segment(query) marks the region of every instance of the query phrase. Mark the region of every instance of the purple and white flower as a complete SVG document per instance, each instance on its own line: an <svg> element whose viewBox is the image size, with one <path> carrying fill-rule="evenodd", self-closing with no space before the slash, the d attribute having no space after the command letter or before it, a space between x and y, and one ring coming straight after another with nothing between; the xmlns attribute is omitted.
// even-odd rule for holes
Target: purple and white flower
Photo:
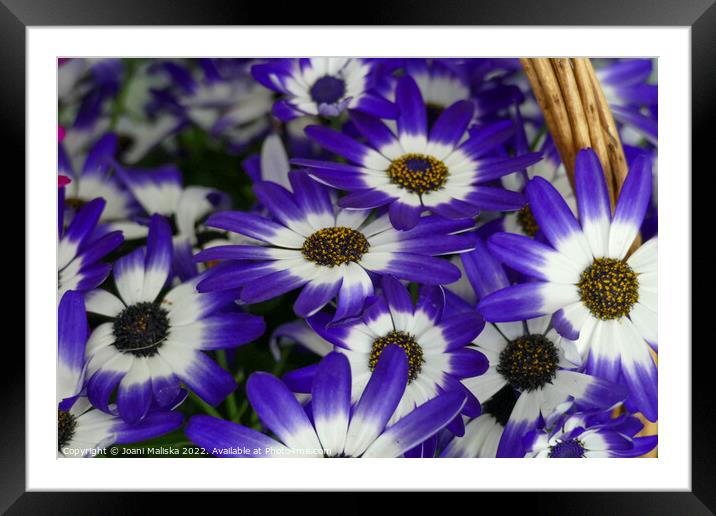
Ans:
<svg viewBox="0 0 716 516"><path fill-rule="evenodd" d="M409 361L408 384L391 421L396 420L442 393L455 390L465 392L460 380L479 376L487 370L488 364L483 354L468 346L482 330L484 323L475 311L443 317L445 301L443 289L437 286L423 288L415 305L407 288L392 276L384 276L382 282L382 296L370 298L361 317L342 324L330 325L330 315L321 313L308 319L309 323L319 335L336 346L336 351L346 355L351 365L352 377L351 397L355 401L360 397L374 374L377 363L387 345L394 344L405 350ZM464 410L472 417L479 415L480 407L475 398L469 398ZM307 375L303 369L286 374L286 381L298 386L296 378L302 379ZM457 431L462 432L458 421Z"/></svg>
<svg viewBox="0 0 716 516"><path fill-rule="evenodd" d="M351 368L345 354L331 353L320 362L313 384L310 409L302 407L285 384L275 377L266 373L254 373L247 383L247 395L260 420L277 438L272 438L262 433L235 423L208 416L193 416L187 425L186 434L193 442L217 456L264 458L299 457L398 457L436 434L458 415L465 401L465 394L458 392L450 392L433 399L393 423L394 413L400 402L408 379L408 358L398 346L392 345L385 349L368 384L356 404L351 401Z"/></svg>
<svg viewBox="0 0 716 516"><path fill-rule="evenodd" d="M95 455L104 448L113 444L125 444L153 438L177 429L183 422L182 413L167 411L153 411L140 423L131 425L116 416L94 409L83 394L86 367L85 356L88 328L83 296L76 291L68 291L61 299L58 309L58 359L57 382L58 420L58 455L62 457L82 457Z"/></svg>
<svg viewBox="0 0 716 516"><path fill-rule="evenodd" d="M58 300L66 291L73 290L84 292L98 287L110 273L111 265L100 261L108 254L118 247L123 241L122 232L118 231L107 232L97 231L97 226L106 203L103 199L94 199L85 205L77 211L66 229L63 226L61 217L59 221L58 250L57 260L58 274ZM63 215L63 200L64 186L60 191L59 213Z"/></svg>
<svg viewBox="0 0 716 516"><path fill-rule="evenodd" d="M359 314L367 297L373 294L374 288L370 273L391 274L401 279L430 284L451 283L459 278L459 271L448 261L435 256L464 252L472 248L472 236L455 234L469 230L474 224L471 220L448 221L435 217L426 217L412 231L398 232L393 228L387 215L372 218L370 210L339 210L332 203L329 190L301 170L289 173L293 193L273 182L258 182L253 186L259 202L274 216L274 220L250 213L232 211L212 214L206 222L207 226L241 234L262 241L264 245L234 245L213 247L196 254L198 261L225 260L211 269L197 287L204 292L241 287L241 299L247 303L261 302L298 288L304 287L294 305L295 312L302 317L311 316L337 296L336 320Z"/></svg>
<svg viewBox="0 0 716 516"><path fill-rule="evenodd" d="M234 347L251 341L265 332L263 318L241 312L234 304L236 293L230 290L207 294L197 293L195 287L199 278L180 284L165 295L160 295L170 277L172 257L171 231L166 220L161 215L153 215L146 247L142 247L119 259L114 265L113 274L119 298L105 290L94 290L86 295L87 310L112 319L94 329L87 346L87 392L92 405L106 412L111 412L107 401L117 389L117 412L125 421L136 422L146 417L152 404L165 407L175 399L182 383L209 404L216 405L237 387L233 377L203 352Z"/></svg>
<svg viewBox="0 0 716 516"><path fill-rule="evenodd" d="M65 137L58 147L58 173L70 178L71 182L64 187L64 201L61 219L68 220L72 217L75 211L94 199L101 198L105 201L100 220L106 227L106 231L121 230L127 240L146 236L146 228L132 220L140 209L132 195L116 177L112 160L116 153L118 141L115 133L107 133L98 139L83 158L78 156L73 162L64 147L69 139Z"/></svg>
<svg viewBox="0 0 716 516"><path fill-rule="evenodd" d="M548 425L545 429L533 432L525 438L527 452L525 457L536 458L619 458L638 457L646 454L656 446L658 439L657 435L634 437L644 427L643 423L633 416L625 415L614 418L608 413L567 415Z"/></svg>
<svg viewBox="0 0 716 516"><path fill-rule="evenodd" d="M542 178L533 178L526 189L530 207L549 245L523 236L504 233L494 234L488 241L489 248L502 262L537 281L503 288L484 297L477 308L489 322L519 321L553 314L553 324L560 334L575 341L585 363L585 373L628 385L631 400L650 421L657 419L657 369L648 347L657 348L657 237L652 238L630 254L630 249L639 232L650 198L652 177L648 159L640 157L633 162L612 215L606 183L596 154L589 148L578 153L575 169L576 194L580 223L554 188Z"/></svg>
<svg viewBox="0 0 716 516"><path fill-rule="evenodd" d="M359 112L351 112L351 121L369 144L364 144L342 133L323 126L306 127L306 133L328 150L346 158L350 164L297 158L293 163L311 168L311 175L323 183L350 192L339 200L339 206L350 209L367 209L388 205L392 226L402 230L411 229L418 224L422 212L428 211L449 219L472 218L482 210L508 211L520 209L525 204L523 195L484 184L537 162L541 158L537 152L514 157L490 156L490 152L503 143L515 129L509 120L478 130L463 140L473 115L473 105L467 101L457 102L442 112L428 132L427 108L415 80L405 75L399 81L396 90L396 104L399 110L397 122L397 137L381 120Z"/></svg>
<svg viewBox="0 0 716 516"><path fill-rule="evenodd" d="M373 85L372 64L369 60L353 58L303 58L301 59L278 59L253 66L252 71L255 79L264 86L284 96L273 105L273 113L279 120L286 121L305 115L333 117L339 116L347 108L359 110L383 117L395 117L395 107L385 99L370 91Z"/></svg>
<svg viewBox="0 0 716 516"><path fill-rule="evenodd" d="M544 316L513 322L487 323L475 342L478 350L488 358L490 367L482 376L464 379L463 383L482 404L483 414L481 423L475 423L473 431L490 431L496 438L499 431L493 428L496 423L502 427L495 453L499 456L515 457L523 454L522 437L537 426L541 420L549 418L557 406L569 400L590 408L609 408L624 400L627 394L625 388L612 382L578 372L581 365L581 358L574 343L560 336L550 325L550 317ZM509 286L506 272L490 253L484 243L478 239L475 251L462 256L467 276L479 299ZM492 416L493 421L483 416Z"/></svg>
<svg viewBox="0 0 716 516"><path fill-rule="evenodd" d="M227 208L230 204L228 196L219 190L201 186L192 186L184 187L181 171L175 165L167 165L154 169L126 169L116 164L117 174L148 215L158 214L173 220L176 229L173 239L175 245L187 243L194 246L197 242L197 235L203 230L198 225L209 213Z"/></svg>

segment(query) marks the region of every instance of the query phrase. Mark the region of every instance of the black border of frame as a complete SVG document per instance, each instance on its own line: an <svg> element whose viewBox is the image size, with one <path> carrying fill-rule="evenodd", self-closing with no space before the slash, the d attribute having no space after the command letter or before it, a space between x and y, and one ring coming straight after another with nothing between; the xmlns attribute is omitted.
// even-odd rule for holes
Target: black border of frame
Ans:
<svg viewBox="0 0 716 516"><path fill-rule="evenodd" d="M709 150L714 146L716 110L716 7L713 0L509 0L482 3L478 0L400 0L346 4L332 20L322 14L335 11L336 3L323 10L319 4L281 2L277 8L262 2L229 0L0 0L0 71L0 129L6 169L3 184L9 192L8 179L24 177L16 172L25 169L25 27L43 25L282 25L300 21L309 25L581 25L691 26L692 43L692 169L714 170ZM511 493L511 504L525 502L535 514L713 514L716 509L716 471L714 467L716 422L711 379L713 339L698 339L694 332L692 355L692 492L673 493ZM103 513L132 514L146 507L149 493L25 493L25 350L5 332L0 389L2 428L0 432L0 510L15 514L94 514L100 506ZM186 493L166 493L158 495L166 510L172 505L189 509ZM711 234L703 222L714 218L693 210L694 235ZM695 189L692 206L698 210L708 206L708 188ZM693 298L694 322L712 307ZM710 261L693 255L693 268L703 271ZM366 507L364 495L350 494L356 501L354 507ZM289 504L300 503L306 495L292 494ZM422 494L412 493L411 500L421 502ZM491 495L485 493L479 496L481 506ZM24 181L12 192L25 191ZM257 495L241 494L261 503ZM214 494L226 501L230 494ZM688 170L668 172L689 174ZM17 268L17 255L12 260Z"/></svg>

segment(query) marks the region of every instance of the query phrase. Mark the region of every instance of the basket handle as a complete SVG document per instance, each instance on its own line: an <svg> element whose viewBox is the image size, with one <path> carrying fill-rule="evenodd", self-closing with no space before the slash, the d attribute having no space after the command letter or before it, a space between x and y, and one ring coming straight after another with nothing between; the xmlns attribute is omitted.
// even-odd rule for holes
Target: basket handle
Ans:
<svg viewBox="0 0 716 516"><path fill-rule="evenodd" d="M613 209L626 177L628 169L619 133L599 80L590 60L586 58L520 58L521 63L529 80L561 159L565 166L570 183L574 190L574 166L577 153L582 148L591 147L597 155L602 165ZM640 435L656 434L657 424L640 417L645 426ZM629 255L641 245L641 238L638 234L630 249ZM643 457L656 457L656 449ZM653 359L657 360L656 354L652 353Z"/></svg>

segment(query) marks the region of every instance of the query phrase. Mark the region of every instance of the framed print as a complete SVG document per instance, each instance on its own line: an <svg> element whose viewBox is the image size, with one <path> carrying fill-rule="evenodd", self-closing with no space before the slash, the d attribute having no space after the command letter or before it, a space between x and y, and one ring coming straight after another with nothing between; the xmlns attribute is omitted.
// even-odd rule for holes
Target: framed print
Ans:
<svg viewBox="0 0 716 516"><path fill-rule="evenodd" d="M516 496L539 498L541 511L711 514L713 480L708 346L694 346L693 312L709 305L691 301L692 234L704 240L709 231L692 232L692 207L709 206L691 197L691 170L706 159L711 139L715 9L711 2L599 4L509 2L499 6L413 3L362 10L343 22L298 17L297 7L277 8L268 16L236 3L109 3L4 1L4 138L18 167L26 169L26 349L10 348L4 391L6 411L2 506L11 512L78 511L84 496L119 512L131 511L137 500L116 491L530 491ZM19 237L8 233L9 249L19 248Z"/></svg>

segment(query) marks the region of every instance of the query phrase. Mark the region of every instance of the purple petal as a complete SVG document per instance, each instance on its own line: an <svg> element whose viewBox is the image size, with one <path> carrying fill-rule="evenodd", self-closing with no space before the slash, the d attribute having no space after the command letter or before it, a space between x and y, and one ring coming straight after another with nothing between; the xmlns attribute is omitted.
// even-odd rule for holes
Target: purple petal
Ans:
<svg viewBox="0 0 716 516"><path fill-rule="evenodd" d="M366 450L363 457L397 457L434 435L454 419L460 412L466 401L465 393L453 391L432 399L415 409L388 429Z"/></svg>
<svg viewBox="0 0 716 516"><path fill-rule="evenodd" d="M248 236L272 244L279 245L283 245L283 240L276 236L287 231L285 227L255 214L235 211L227 211L210 215L206 222L207 226L234 232Z"/></svg>
<svg viewBox="0 0 716 516"><path fill-rule="evenodd" d="M483 241L478 238L475 242L475 247L474 251L462 254L461 257L467 278L475 291L479 299L483 298L487 295L506 287L510 284L506 274L501 264L492 255Z"/></svg>
<svg viewBox="0 0 716 516"><path fill-rule="evenodd" d="M134 383L128 383L131 372L125 376L120 384L117 397L117 407L119 414L123 420L129 423L135 423L141 420L148 413L153 397L151 380L148 376L145 381ZM143 367L136 364L132 367Z"/></svg>
<svg viewBox="0 0 716 516"><path fill-rule="evenodd" d="M278 442L257 431L232 422L205 415L196 415L190 419L185 429L185 433L192 442L208 451L217 450L216 456L223 457L259 458L267 456L262 453L252 453L256 450L263 451L267 449L282 448ZM228 453L221 451L225 449Z"/></svg>
<svg viewBox="0 0 716 516"><path fill-rule="evenodd" d="M141 421L135 424L131 424L124 422L118 418L116 424L109 430L116 435L114 442L116 444L128 444L148 440L171 432L179 428L183 422L183 415L178 412L163 412L151 412Z"/></svg>
<svg viewBox="0 0 716 516"><path fill-rule="evenodd" d="M326 127L313 125L305 128L305 133L324 148L343 157L356 164L363 165L363 161L366 155L372 152L370 148L335 130Z"/></svg>
<svg viewBox="0 0 716 516"><path fill-rule="evenodd" d="M296 202L302 213L307 214L326 215L333 218L334 211L329 192L323 185L312 179L306 171L294 171L289 173L289 180L292 186Z"/></svg>
<svg viewBox="0 0 716 516"><path fill-rule="evenodd" d="M517 192L510 191L500 188L484 186L470 186L466 196L465 201L475 206L481 210L494 211L512 211L517 210L525 205L525 199L523 195Z"/></svg>
<svg viewBox="0 0 716 516"><path fill-rule="evenodd" d="M83 375L88 328L83 296L79 292L69 291L62 296L58 309L58 397L65 398L78 394L82 387Z"/></svg>
<svg viewBox="0 0 716 516"><path fill-rule="evenodd" d="M282 382L270 374L258 372L251 375L247 383L247 395L253 407L263 424L267 427L284 443L290 448L295 449L305 448L306 444L312 444L315 440L315 448L319 447L318 439L312 426L304 410L294 396Z"/></svg>
<svg viewBox="0 0 716 516"><path fill-rule="evenodd" d="M398 117L398 132L401 138L405 136L416 136L426 138L428 133L427 128L427 111L420 91L416 83L412 77L408 76L402 76L398 81L395 94L396 98L396 104L400 113Z"/></svg>
<svg viewBox="0 0 716 516"><path fill-rule="evenodd" d="M395 200L390 204L389 211L390 221L395 228L399 230L408 230L414 228L420 220L420 216L424 208L421 204L414 205L405 203L399 200Z"/></svg>
<svg viewBox="0 0 716 516"><path fill-rule="evenodd" d="M529 393L522 393L519 397L514 407L507 423L504 429L496 454L498 458L508 457L515 458L522 458L526 452L523 441L524 436L530 431L534 429L538 423L540 414L539 405L535 397Z"/></svg>
<svg viewBox="0 0 716 516"><path fill-rule="evenodd" d="M405 390L408 380L408 361L405 353L398 345L391 344L382 351L375 368L354 410L350 423L345 449L347 455L356 457L361 455L365 450L381 433L397 408Z"/></svg>
<svg viewBox="0 0 716 516"><path fill-rule="evenodd" d="M459 378L467 378L481 375L489 368L489 361L485 355L474 349L465 347L451 352L449 355L450 359L450 373Z"/></svg>
<svg viewBox="0 0 716 516"><path fill-rule="evenodd" d="M273 182L262 181L254 184L253 188L256 196L261 204L266 207L271 214L286 227L290 227L296 230L296 222L303 222L305 218L305 214L297 205L291 192L290 192L283 187Z"/></svg>
<svg viewBox="0 0 716 516"><path fill-rule="evenodd" d="M261 277L245 284L241 291L241 299L248 303L256 303L268 300L300 287L307 283L308 280L298 275L293 275L290 271L282 270Z"/></svg>
<svg viewBox="0 0 716 516"><path fill-rule="evenodd" d="M407 288L399 281L389 275L385 275L381 283L384 295L388 303L392 316L394 320L404 318L406 314L412 316L413 312L413 302Z"/></svg>
<svg viewBox="0 0 716 516"><path fill-rule="evenodd" d="M396 198L388 194L377 189L361 189L349 193L339 199L338 204L340 207L347 208L353 208L368 209L382 206L396 199Z"/></svg>
<svg viewBox="0 0 716 516"><path fill-rule="evenodd" d="M322 359L317 369L312 388L312 412L316 431L324 450L330 451L332 455L337 455L343 452L348 427L351 404L351 371L349 362L345 355L335 352L331 352Z"/></svg>
<svg viewBox="0 0 716 516"><path fill-rule="evenodd" d="M615 210L610 234L609 249L609 256L616 258L623 258L636 237L643 221L648 206L652 191L652 184L651 163L647 156L641 155L634 160L620 193Z"/></svg>
<svg viewBox="0 0 716 516"><path fill-rule="evenodd" d="M376 118L356 111L350 111L352 121L358 130L368 141L375 149L379 150L384 147L399 144L393 132Z"/></svg>
<svg viewBox="0 0 716 516"><path fill-rule="evenodd" d="M508 287L492 293L482 299L479 303L477 309L488 322L503 322L524 320L545 315L543 290L545 283L539 282L534 282Z"/></svg>
<svg viewBox="0 0 716 516"><path fill-rule="evenodd" d="M337 295L342 284L340 277L337 281L327 283L316 281L312 281L305 285L298 297L293 307L296 314L301 317L309 317L313 315L322 308Z"/></svg>
<svg viewBox="0 0 716 516"><path fill-rule="evenodd" d="M477 181L483 183L491 181L513 172L519 171L538 162L542 159L541 153L533 153L535 152L513 157L506 157L483 158L478 161L477 170Z"/></svg>
<svg viewBox="0 0 716 516"><path fill-rule="evenodd" d="M160 291L166 283L171 271L172 257L172 236L171 229L165 217L156 214L151 217L150 227L147 240L147 249L145 259L145 264L144 283L142 297L145 300L152 300L156 298Z"/></svg>
<svg viewBox="0 0 716 516"><path fill-rule="evenodd" d="M392 274L398 278L419 283L433 285L441 285L453 283L459 279L461 274L458 268L445 259L438 258L415 254L403 253L393 253L388 263L380 267L376 272Z"/></svg>
<svg viewBox="0 0 716 516"><path fill-rule="evenodd" d="M460 142L473 116L474 107L471 101L463 100L455 103L443 111L433 125L430 134L429 138L431 142L437 142L452 147L456 147Z"/></svg>
<svg viewBox="0 0 716 516"><path fill-rule="evenodd" d="M266 328L263 317L239 312L219 313L202 319L197 323L201 328L200 342L195 343L205 350L222 349L234 347L251 342L263 334ZM177 327L177 333L181 336L181 327Z"/></svg>
<svg viewBox="0 0 716 516"><path fill-rule="evenodd" d="M202 352L194 352L192 361L183 372L176 374L185 384L203 400L213 406L217 405L221 402L231 393L235 390L237 386L231 374L230 374Z"/></svg>
<svg viewBox="0 0 716 516"><path fill-rule="evenodd" d="M454 315L450 317L443 319L437 327L439 329L446 344L445 351L450 352L471 343L481 332L485 323L481 316L475 312L467 312Z"/></svg>

